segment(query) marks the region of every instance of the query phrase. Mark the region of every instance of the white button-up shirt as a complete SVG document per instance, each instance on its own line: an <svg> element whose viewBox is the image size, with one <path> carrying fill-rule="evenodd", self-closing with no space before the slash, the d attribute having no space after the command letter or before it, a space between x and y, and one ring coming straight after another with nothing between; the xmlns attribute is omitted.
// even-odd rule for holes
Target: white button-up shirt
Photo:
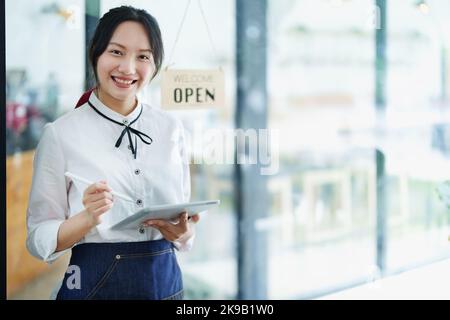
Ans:
<svg viewBox="0 0 450 320"><path fill-rule="evenodd" d="M157 229L149 227L143 230L133 229L113 231L108 228L117 222L147 206L188 202L190 198L190 180L188 158L186 151L184 129L182 123L171 114L138 101L137 107L128 115L124 116L107 107L92 93L89 100L96 109L111 119L123 123L131 123L142 112L139 118L131 127L144 133L154 139L150 145L145 144L137 137L137 158L135 159L130 148L127 134L123 137L121 145L116 149L115 144L124 128L100 115L87 103L65 114L52 123L46 125L35 153L33 177L27 212L27 226L28 230L27 247L32 255L48 262L55 260L67 250L56 252L58 230L63 221L85 210L82 203L83 192L89 185L63 176L67 171L91 181L106 180L109 187L113 190L126 195L136 201L132 203L115 197L113 208L101 216L102 222L90 230L78 244L90 242L125 242L163 239L162 235ZM193 237L184 243L173 243L180 251L190 250L193 241ZM133 143L136 137L132 134Z"/></svg>

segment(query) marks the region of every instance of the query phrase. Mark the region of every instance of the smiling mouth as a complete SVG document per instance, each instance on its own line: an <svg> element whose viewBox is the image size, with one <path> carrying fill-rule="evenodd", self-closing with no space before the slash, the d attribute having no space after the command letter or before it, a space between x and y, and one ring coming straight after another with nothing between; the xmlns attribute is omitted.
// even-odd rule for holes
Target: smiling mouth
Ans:
<svg viewBox="0 0 450 320"><path fill-rule="evenodd" d="M114 81L119 84L124 85L131 85L137 82L137 80L124 80L117 78L113 76L110 77L114 80L112 81Z"/></svg>

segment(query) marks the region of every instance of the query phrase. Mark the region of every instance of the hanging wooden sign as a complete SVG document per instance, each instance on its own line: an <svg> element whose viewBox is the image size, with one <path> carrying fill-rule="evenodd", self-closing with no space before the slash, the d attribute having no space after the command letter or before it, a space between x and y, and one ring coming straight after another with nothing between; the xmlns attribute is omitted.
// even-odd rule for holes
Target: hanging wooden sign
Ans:
<svg viewBox="0 0 450 320"><path fill-rule="evenodd" d="M161 84L162 107L166 109L206 108L211 107L219 107L224 105L225 87L224 74L221 69L206 70L184 69L165 69L162 73L162 86Z"/></svg>

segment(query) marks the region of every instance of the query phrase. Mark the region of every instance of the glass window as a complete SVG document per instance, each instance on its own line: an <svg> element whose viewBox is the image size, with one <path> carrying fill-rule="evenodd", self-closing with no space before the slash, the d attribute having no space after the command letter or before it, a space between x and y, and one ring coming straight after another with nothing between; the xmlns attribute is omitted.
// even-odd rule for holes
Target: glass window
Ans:
<svg viewBox="0 0 450 320"><path fill-rule="evenodd" d="M448 86L444 81L448 73L448 56L444 20L430 14L448 11L443 1L429 1L429 14L423 14L417 1L390 1L388 6L387 39L388 72L386 81L387 95L386 115L382 118L375 110L375 32L380 14L373 1L298 1L269 1L269 63L270 127L280 129L280 172L270 178L272 220L268 265L269 298L312 297L378 278L381 272L376 264L376 225L377 183L384 184L387 196L387 269L382 271L387 273L450 255L447 239L449 227L448 215L435 193L436 185L449 176L449 139L448 100L443 98ZM376 181L375 148L380 148L386 156L386 172L384 181Z"/></svg>
<svg viewBox="0 0 450 320"><path fill-rule="evenodd" d="M450 4L446 1L390 1L387 8L388 16L388 69L387 86L388 138L385 143L386 155L388 201L387 268L392 271L406 268L449 256L448 235L449 217L436 192L436 186L450 177L450 131L448 89L448 48L450 43L448 18L444 13L450 9Z"/></svg>

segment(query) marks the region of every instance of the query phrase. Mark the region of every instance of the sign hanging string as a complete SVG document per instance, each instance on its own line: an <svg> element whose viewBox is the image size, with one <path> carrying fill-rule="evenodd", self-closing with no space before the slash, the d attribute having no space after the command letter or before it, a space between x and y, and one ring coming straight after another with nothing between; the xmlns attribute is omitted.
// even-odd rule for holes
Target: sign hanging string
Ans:
<svg viewBox="0 0 450 320"><path fill-rule="evenodd" d="M167 70L169 66L173 64L172 61L173 56L175 48L178 42L180 34L182 29L192 0L188 0L187 4L185 8L182 20L178 29L174 44L171 51L169 62L166 67ZM197 0L198 5L207 31L209 41L212 51L213 55L218 59L218 55L212 39L211 33L201 2L201 0Z"/></svg>

